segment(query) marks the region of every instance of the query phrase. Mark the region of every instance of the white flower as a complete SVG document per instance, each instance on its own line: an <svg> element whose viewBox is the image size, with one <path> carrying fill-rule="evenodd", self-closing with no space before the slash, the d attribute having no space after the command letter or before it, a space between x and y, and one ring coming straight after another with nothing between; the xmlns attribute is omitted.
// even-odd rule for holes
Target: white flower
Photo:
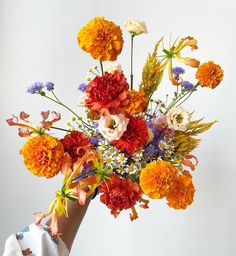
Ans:
<svg viewBox="0 0 236 256"><path fill-rule="evenodd" d="M116 71L120 71L118 72L123 73L123 71L121 65L117 63L112 63L108 64L105 68L104 71L112 74Z"/></svg>
<svg viewBox="0 0 236 256"><path fill-rule="evenodd" d="M174 129L174 130L185 131L188 127L190 120L191 115L184 109L181 107L177 107L179 108L174 108L168 111L167 116L166 114L168 127Z"/></svg>
<svg viewBox="0 0 236 256"><path fill-rule="evenodd" d="M124 116L124 114L121 114L117 115L109 115L103 116L97 121L98 125L98 129L99 131L103 136L105 138L110 141L115 140L119 140L125 131L126 131L129 120L129 119Z"/></svg>
<svg viewBox="0 0 236 256"><path fill-rule="evenodd" d="M87 94L85 93L84 92L77 102L76 105L80 107L84 107L85 105L86 100L87 98Z"/></svg>
<svg viewBox="0 0 236 256"><path fill-rule="evenodd" d="M136 20L128 20L125 22L125 26L128 31L133 35L139 35L144 33L148 33L145 22L144 21Z"/></svg>

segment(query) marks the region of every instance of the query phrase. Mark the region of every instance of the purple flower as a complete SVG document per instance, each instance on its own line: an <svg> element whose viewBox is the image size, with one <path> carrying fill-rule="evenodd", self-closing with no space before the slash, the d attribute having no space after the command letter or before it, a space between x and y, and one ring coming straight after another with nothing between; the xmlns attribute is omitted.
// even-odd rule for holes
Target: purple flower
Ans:
<svg viewBox="0 0 236 256"><path fill-rule="evenodd" d="M97 147L99 142L99 141L97 137L91 137L90 136L89 141L94 147Z"/></svg>
<svg viewBox="0 0 236 256"><path fill-rule="evenodd" d="M42 82L35 82L35 83L31 85L31 86L27 88L27 92L33 94L38 93L36 92L41 92L41 91L44 86Z"/></svg>
<svg viewBox="0 0 236 256"><path fill-rule="evenodd" d="M81 83L78 87L78 91L79 90L83 92L85 92L87 85L85 83Z"/></svg>
<svg viewBox="0 0 236 256"><path fill-rule="evenodd" d="M88 175L95 175L95 173L96 172L92 171L91 167L87 164L86 163L83 165L83 169L82 172L78 174L75 178L75 181L78 182L79 182L84 179L88 177Z"/></svg>
<svg viewBox="0 0 236 256"><path fill-rule="evenodd" d="M148 156L149 157L151 157L155 155L157 156L161 154L163 154L164 151L161 149L159 145L161 141L163 138L163 136L159 130L155 128L152 122L153 121L148 121L150 122L147 122L148 127L151 129L154 135L154 139L153 140L150 144L146 146L144 150L144 154Z"/></svg>
<svg viewBox="0 0 236 256"><path fill-rule="evenodd" d="M172 72L174 76L175 79L178 80L179 80L179 77L180 75L185 73L185 70L181 67L174 67L172 70Z"/></svg>
<svg viewBox="0 0 236 256"><path fill-rule="evenodd" d="M160 131L164 130L168 125L167 123L167 119L165 115L159 115L161 116L157 117L156 118L151 120L152 123L154 127Z"/></svg>
<svg viewBox="0 0 236 256"><path fill-rule="evenodd" d="M192 89L194 85L188 81L183 81L181 84L181 86L188 90Z"/></svg>
<svg viewBox="0 0 236 256"><path fill-rule="evenodd" d="M45 86L46 87L48 91L50 91L54 89L54 83L49 81L49 82L46 83Z"/></svg>
<svg viewBox="0 0 236 256"><path fill-rule="evenodd" d="M144 154L149 157L153 157L151 156L155 155L156 151L156 149L155 145L154 145L150 144L152 145L147 146L144 151Z"/></svg>

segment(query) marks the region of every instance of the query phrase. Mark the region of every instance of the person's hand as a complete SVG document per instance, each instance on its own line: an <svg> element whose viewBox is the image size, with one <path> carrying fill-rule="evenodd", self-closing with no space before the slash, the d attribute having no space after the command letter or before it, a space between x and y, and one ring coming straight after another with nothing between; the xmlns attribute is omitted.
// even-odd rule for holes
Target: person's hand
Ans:
<svg viewBox="0 0 236 256"><path fill-rule="evenodd" d="M87 210L89 204L91 200L91 197L90 197L86 199L85 205L82 206L77 202L68 201L68 217L64 216L62 216L58 217L58 227L60 231L62 234L60 237L66 245L69 251L70 251L75 237L82 221ZM50 220L45 224L50 225Z"/></svg>

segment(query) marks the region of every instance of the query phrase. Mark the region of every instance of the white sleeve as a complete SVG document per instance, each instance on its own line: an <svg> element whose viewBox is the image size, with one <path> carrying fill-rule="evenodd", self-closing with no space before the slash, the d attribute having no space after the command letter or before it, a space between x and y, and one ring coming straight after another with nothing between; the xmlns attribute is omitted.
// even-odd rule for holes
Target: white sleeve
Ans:
<svg viewBox="0 0 236 256"><path fill-rule="evenodd" d="M30 226L26 227L23 231L18 233L14 235L9 236L5 244L5 248L3 256L60 256L68 256L69 252L66 246L62 240L58 237L52 237L50 230L47 225L39 225L31 224Z"/></svg>

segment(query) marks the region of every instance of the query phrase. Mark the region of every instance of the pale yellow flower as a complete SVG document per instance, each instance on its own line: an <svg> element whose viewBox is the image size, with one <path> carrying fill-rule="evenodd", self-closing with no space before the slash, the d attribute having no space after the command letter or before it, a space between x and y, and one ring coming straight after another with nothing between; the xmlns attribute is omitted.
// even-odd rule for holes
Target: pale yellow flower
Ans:
<svg viewBox="0 0 236 256"><path fill-rule="evenodd" d="M143 21L138 20L134 20L130 19L125 22L125 26L128 31L133 35L136 36L136 35L140 35L144 33L148 33L145 22Z"/></svg>

